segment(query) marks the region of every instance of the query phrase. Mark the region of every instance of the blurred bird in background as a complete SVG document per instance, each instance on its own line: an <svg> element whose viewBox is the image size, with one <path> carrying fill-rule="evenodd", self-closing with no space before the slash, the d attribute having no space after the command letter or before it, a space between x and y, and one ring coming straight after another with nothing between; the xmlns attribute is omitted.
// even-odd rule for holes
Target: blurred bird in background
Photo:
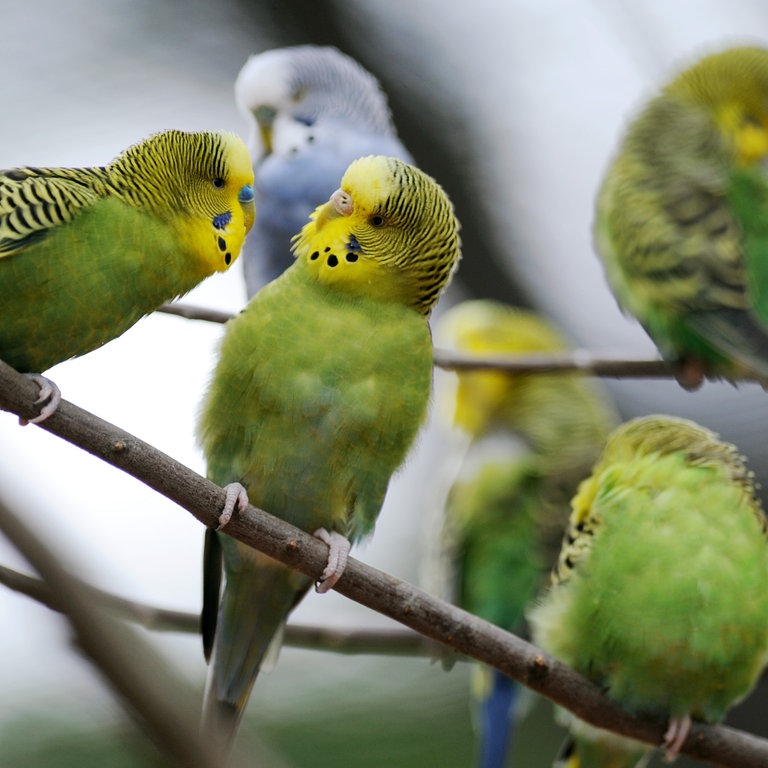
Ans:
<svg viewBox="0 0 768 768"><path fill-rule="evenodd" d="M665 416L649 416L627 422L614 431L592 473L579 488L551 588L529 614L535 643L587 676L630 711L669 718L664 745L668 759L674 758L688 735L692 717L715 723L754 687L768 659L768 546L764 513L754 491L754 482L736 448L691 421ZM646 745L599 730L565 714L573 735L562 756L566 768L632 768L645 762Z"/></svg>
<svg viewBox="0 0 768 768"><path fill-rule="evenodd" d="M597 205L596 242L609 282L621 306L638 319L655 342L664 358L682 364L681 383L688 388L699 387L705 376L730 379L754 375L768 385L768 177L765 166L768 155L768 49L735 48L703 58L667 84L631 124L604 181Z"/></svg>
<svg viewBox="0 0 768 768"><path fill-rule="evenodd" d="M349 164L357 158L369 155L394 156L411 163L410 156L398 139L386 98L377 80L353 59L332 47L304 45L270 50L250 57L239 73L235 83L235 100L250 124L249 144L254 161L256 204L260 215L245 247L244 266L248 297L278 276L293 262L290 243L314 209L328 199Z"/></svg>
<svg viewBox="0 0 768 768"><path fill-rule="evenodd" d="M583 476L590 470L617 417L605 393L595 383L578 374L526 374L459 370L453 391L438 402L440 412L467 436L460 467L447 498L437 560L439 580L448 587L448 597L465 609L507 630L519 632L524 628L524 609L542 586L555 561L569 511L569 502ZM435 332L438 346L481 355L546 353L567 349L566 342L550 323L534 313L489 300L472 300L454 306L440 318ZM477 666L473 691L477 699L481 746L479 762L480 768L504 768L520 696L520 687L498 671Z"/></svg>

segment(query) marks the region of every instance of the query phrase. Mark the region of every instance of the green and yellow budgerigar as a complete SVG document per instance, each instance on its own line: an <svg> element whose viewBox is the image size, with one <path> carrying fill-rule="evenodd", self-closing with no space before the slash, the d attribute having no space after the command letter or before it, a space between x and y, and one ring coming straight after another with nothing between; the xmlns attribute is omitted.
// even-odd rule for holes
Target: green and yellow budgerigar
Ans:
<svg viewBox="0 0 768 768"><path fill-rule="evenodd" d="M579 487L551 588L529 615L535 643L593 680L629 711L669 718L664 745L670 757L683 745L693 717L714 723L753 688L768 658L768 546L764 513L754 491L753 480L736 448L691 421L664 416L649 416L626 422L611 435L592 473ZM651 747L607 733L571 718L573 741L563 763L570 768L632 768Z"/></svg>
<svg viewBox="0 0 768 768"><path fill-rule="evenodd" d="M526 374L465 370L458 373L450 410L454 423L470 436L458 476L447 498L442 539L455 601L465 609L508 630L522 631L525 608L543 585L556 558L572 495L596 460L606 438L618 420L607 395L582 375ZM553 326L536 314L486 299L463 302L444 314L435 330L439 345L484 355L545 353L567 349L567 344ZM479 698L480 768L504 767L519 695L518 685L495 670L478 667L475 690Z"/></svg>
<svg viewBox="0 0 768 768"><path fill-rule="evenodd" d="M203 405L198 431L211 480L228 488L231 503L220 521L225 524L231 505L244 503L243 486L252 503L311 533L323 529L332 549L320 589L329 588L341 573L349 544L372 531L391 476L403 460L424 419L431 390L432 349L428 318L459 258L458 224L447 196L433 179L401 160L372 155L352 162L329 201L316 210L294 244L296 260L286 272L256 294L243 312L228 324L213 377ZM213 646L204 719L225 745L231 740L265 654L289 614L308 589L312 580L213 530L208 537L207 595L203 613L205 650ZM217 612L210 596L218 591L216 568L210 565L217 545L223 549L225 584Z"/></svg>
<svg viewBox="0 0 768 768"><path fill-rule="evenodd" d="M60 362L86 353L114 339L164 302L183 295L212 273L226 270L237 259L247 232L254 222L253 173L249 154L242 140L232 133L165 131L135 144L103 168L19 168L0 171L0 358L22 372L39 373ZM44 392L55 397L43 409L43 418L55 409L58 393L48 380L38 377Z"/></svg>
<svg viewBox="0 0 768 768"><path fill-rule="evenodd" d="M595 239L610 284L621 307L639 320L666 359L681 363L680 383L694 389L706 376L730 379L751 375L768 382L768 155L768 49L735 48L703 58L666 85L631 124L605 177L597 204Z"/></svg>

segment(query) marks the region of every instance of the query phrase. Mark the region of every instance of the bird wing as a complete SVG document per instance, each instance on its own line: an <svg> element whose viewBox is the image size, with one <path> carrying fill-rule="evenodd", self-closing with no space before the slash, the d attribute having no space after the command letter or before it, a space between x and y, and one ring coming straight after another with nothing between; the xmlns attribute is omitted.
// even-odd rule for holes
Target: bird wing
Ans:
<svg viewBox="0 0 768 768"><path fill-rule="evenodd" d="M43 238L54 228L71 220L103 196L103 190L93 183L96 169L42 169L28 167L8 170L0 173L0 258L14 255L34 242Z"/></svg>

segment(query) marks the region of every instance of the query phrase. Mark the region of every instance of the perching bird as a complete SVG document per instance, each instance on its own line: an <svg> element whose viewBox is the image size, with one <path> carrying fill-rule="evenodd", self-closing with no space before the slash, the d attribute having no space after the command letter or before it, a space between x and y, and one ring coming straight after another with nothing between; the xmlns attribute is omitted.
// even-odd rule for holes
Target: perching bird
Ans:
<svg viewBox="0 0 768 768"><path fill-rule="evenodd" d="M458 475L448 497L442 534L444 565L453 584L453 599L463 608L512 632L523 629L525 608L544 583L555 560L569 510L569 502L581 480L593 464L617 418L607 396L581 375L510 373L460 370L449 414L456 425L468 434L470 440ZM438 345L478 354L533 354L567 349L562 336L537 314L492 301L476 300L459 303L443 315L435 331ZM477 666L474 689L478 699L481 746L479 764L483 768L500 768L505 765L520 693L518 685L495 670Z"/></svg>
<svg viewBox="0 0 768 768"><path fill-rule="evenodd" d="M749 375L768 382L768 276L765 268L768 245L768 178L765 167L768 150L768 49L734 48L702 59L664 87L632 123L606 175L597 204L595 239L609 282L620 306L638 319L667 360L681 363L680 383L695 389L706 376L731 379Z"/></svg>
<svg viewBox="0 0 768 768"><path fill-rule="evenodd" d="M753 479L735 448L693 422L665 416L650 416L626 422L611 435L591 476L580 485L551 588L529 615L535 643L593 680L628 711L669 719L664 745L671 758L684 743L693 718L716 722L753 688L768 658L768 544L765 517L754 492ZM601 731L571 717L573 741L566 754L568 768L632 768L651 747Z"/></svg>
<svg viewBox="0 0 768 768"><path fill-rule="evenodd" d="M15 168L0 173L0 358L22 372L39 373L58 363L86 353L119 336L141 318L162 304L187 292L212 273L226 270L237 259L246 234L254 222L253 172L246 145L231 132L188 133L167 130L131 146L105 167L77 168ZM60 398L56 386L41 377L36 377L53 398L43 409L42 419L51 414Z"/></svg>
<svg viewBox="0 0 768 768"><path fill-rule="evenodd" d="M385 96L377 80L354 60L334 48L304 45L270 50L250 57L239 73L235 85L236 102L251 125L249 144L255 164L255 191L259 217L244 250L244 271L249 298L293 263L290 240L302 227L313 210L329 198L349 164L357 158L371 154L393 156L411 163L411 158L398 139Z"/></svg>
<svg viewBox="0 0 768 768"><path fill-rule="evenodd" d="M198 433L206 457L209 479L228 488L230 502L220 522L225 523L232 505L244 503L241 483L252 503L311 533L323 528L332 550L320 590L329 589L341 573L349 544L372 531L391 476L403 460L425 416L432 380L432 350L428 319L459 258L458 225L449 200L437 183L420 171L394 158L371 156L353 162L328 202L317 209L294 243L296 261L284 274L258 293L242 313L228 323L213 378L203 404ZM226 745L231 741L266 651L313 581L223 534L208 531L206 590L203 612L204 644L207 654L213 644L204 715L205 724ZM226 581L218 610L215 601L218 590L215 551L222 547ZM331 561L340 552L341 561L337 568Z"/></svg>

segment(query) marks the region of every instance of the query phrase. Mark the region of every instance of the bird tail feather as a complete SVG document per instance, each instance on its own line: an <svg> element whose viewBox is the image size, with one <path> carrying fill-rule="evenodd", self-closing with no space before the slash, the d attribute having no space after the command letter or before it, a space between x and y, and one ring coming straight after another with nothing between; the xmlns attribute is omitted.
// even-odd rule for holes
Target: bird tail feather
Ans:
<svg viewBox="0 0 768 768"><path fill-rule="evenodd" d="M265 557L263 561L238 571L229 576L222 596L203 704L202 729L218 742L223 753L227 753L235 736L252 688L265 658L276 656L275 645L279 640L288 615L308 589L311 580Z"/></svg>

